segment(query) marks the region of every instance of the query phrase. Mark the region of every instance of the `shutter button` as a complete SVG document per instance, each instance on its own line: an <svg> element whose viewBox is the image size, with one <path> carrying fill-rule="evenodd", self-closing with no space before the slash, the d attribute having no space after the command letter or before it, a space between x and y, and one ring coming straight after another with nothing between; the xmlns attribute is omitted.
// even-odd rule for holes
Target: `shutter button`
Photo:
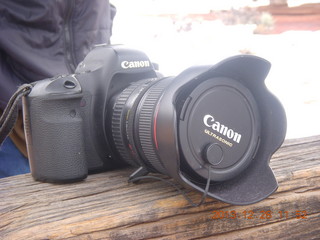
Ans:
<svg viewBox="0 0 320 240"><path fill-rule="evenodd" d="M206 159L211 165L215 166L219 164L220 164L223 159L224 153L223 155L223 150L219 144L215 143L208 145L205 149L205 154L204 154Z"/></svg>

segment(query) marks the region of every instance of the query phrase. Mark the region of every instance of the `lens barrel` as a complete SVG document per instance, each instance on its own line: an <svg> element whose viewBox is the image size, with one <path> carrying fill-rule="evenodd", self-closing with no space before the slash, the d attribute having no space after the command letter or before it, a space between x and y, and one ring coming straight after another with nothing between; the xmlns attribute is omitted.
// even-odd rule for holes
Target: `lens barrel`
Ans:
<svg viewBox="0 0 320 240"><path fill-rule="evenodd" d="M184 91L182 104L179 117L179 147L181 155L181 165L188 173L192 179L196 179L205 183L211 173L211 181L223 181L233 178L248 166L252 160L259 144L260 124L259 112L254 98L248 89L239 82L229 78L217 77L202 82L194 88L189 86ZM135 166L143 166L150 171L168 175L166 168L157 153L156 121L161 95L169 85L173 78L166 78L158 80L152 79L143 80L133 83L121 92L117 97L113 108L112 123L112 131L114 144L120 155L128 164Z"/></svg>
<svg viewBox="0 0 320 240"><path fill-rule="evenodd" d="M156 111L158 101L160 98L162 93L171 80L170 78L165 78L160 80L152 79L143 80L133 83L121 92L116 99L113 108L112 121L111 128L115 147L122 158L129 164L133 166L143 166L151 172L159 172L163 174L167 174L166 170L156 153L156 144L154 136L155 133L154 128L154 115Z"/></svg>
<svg viewBox="0 0 320 240"><path fill-rule="evenodd" d="M237 81L229 78L221 77L216 77L205 81L201 83L189 94L180 114L179 129L179 140L181 152L184 160L183 165L185 169L189 169L189 174L204 179L205 182L211 173L210 179L214 181L224 181L232 178L236 176L248 166L252 160L259 144L260 128L260 120L258 108L253 96L250 92L244 85Z"/></svg>
<svg viewBox="0 0 320 240"><path fill-rule="evenodd" d="M135 111L140 100L143 96L146 90L153 84L155 79L148 79L144 80L141 80L133 83L122 91L116 98L114 102L113 110L112 115L111 126L113 141L114 145L122 159L132 166L145 166L139 155L134 143L134 128L133 126Z"/></svg>
<svg viewBox="0 0 320 240"><path fill-rule="evenodd" d="M129 164L145 170L135 174L153 172L170 176L183 185L193 188L210 196L228 203L241 205L250 204L264 199L277 189L277 182L269 165L269 161L272 155L281 145L284 140L286 129L286 119L284 110L280 102L267 89L264 82L270 68L270 63L263 59L253 56L243 55L229 58L213 66L202 66L189 68L176 77L140 80L131 84L116 96L112 104L111 124L113 144L120 157ZM208 189L205 185L211 181Z"/></svg>

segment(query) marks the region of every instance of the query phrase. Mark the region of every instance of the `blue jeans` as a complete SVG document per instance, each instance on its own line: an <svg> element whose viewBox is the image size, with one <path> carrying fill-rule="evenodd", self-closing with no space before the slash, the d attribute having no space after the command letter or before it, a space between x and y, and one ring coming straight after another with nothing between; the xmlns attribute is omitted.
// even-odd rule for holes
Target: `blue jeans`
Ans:
<svg viewBox="0 0 320 240"><path fill-rule="evenodd" d="M29 173L30 169L28 161L20 152L9 137L6 138L6 139L0 147L0 178L2 178L16 175L20 174Z"/></svg>

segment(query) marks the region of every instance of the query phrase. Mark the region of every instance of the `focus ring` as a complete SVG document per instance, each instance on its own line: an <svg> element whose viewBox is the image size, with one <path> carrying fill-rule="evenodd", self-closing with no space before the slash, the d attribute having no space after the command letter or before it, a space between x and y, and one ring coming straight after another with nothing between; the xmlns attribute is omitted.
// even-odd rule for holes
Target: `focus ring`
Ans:
<svg viewBox="0 0 320 240"><path fill-rule="evenodd" d="M164 174L168 174L165 168L157 155L154 140L154 118L156 111L156 107L159 100L164 90L168 84L168 80L165 79L160 81L156 84L151 87L145 94L144 98L141 100L136 113L137 122L136 129L138 129L138 133L139 141L145 160L149 162L153 167L156 171Z"/></svg>

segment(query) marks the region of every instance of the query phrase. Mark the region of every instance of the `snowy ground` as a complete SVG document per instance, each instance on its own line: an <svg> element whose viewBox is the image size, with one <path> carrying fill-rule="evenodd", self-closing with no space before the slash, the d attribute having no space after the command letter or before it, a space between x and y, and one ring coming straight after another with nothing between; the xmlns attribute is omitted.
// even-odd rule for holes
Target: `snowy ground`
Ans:
<svg viewBox="0 0 320 240"><path fill-rule="evenodd" d="M136 14L132 11L122 11L121 4L114 24L114 32L111 40L113 44L120 43L143 50L153 62L157 62L160 66L160 71L166 75L176 75L189 66L203 64L213 64L227 57L243 53L251 53L269 60L272 64L272 68L266 82L270 90L280 99L286 111L288 124L287 138L296 138L320 134L320 58L320 31L291 31L276 35L261 35L253 34L254 25L246 25L226 26L219 21L193 21L190 31L177 31L181 26L185 27L189 20L182 18L174 24L171 18L162 18L151 15Z"/></svg>

